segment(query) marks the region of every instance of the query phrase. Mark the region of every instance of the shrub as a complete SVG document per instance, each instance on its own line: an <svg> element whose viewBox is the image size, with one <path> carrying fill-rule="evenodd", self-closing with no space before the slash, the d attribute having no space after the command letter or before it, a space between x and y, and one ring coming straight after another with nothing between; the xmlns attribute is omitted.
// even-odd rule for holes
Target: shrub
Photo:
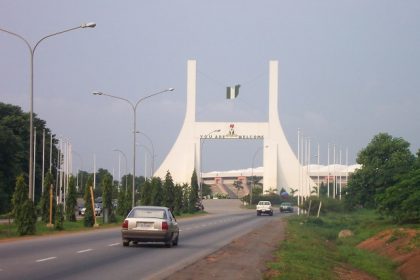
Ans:
<svg viewBox="0 0 420 280"><path fill-rule="evenodd" d="M66 213L65 213L67 220L72 222L76 222L76 218L75 211L77 204L76 191L75 180L73 176L71 176L69 180L68 192L66 202Z"/></svg>
<svg viewBox="0 0 420 280"><path fill-rule="evenodd" d="M322 202L320 213L324 214L330 212L342 213L346 211L345 210L344 203L341 201L336 199L323 197L321 198L316 196L312 196L307 199L301 204L300 208L306 210L307 212L309 208L309 204L311 206L310 211L310 215L316 215L318 211L320 203Z"/></svg>
<svg viewBox="0 0 420 280"><path fill-rule="evenodd" d="M19 175L16 180L16 186L12 201L13 207L13 214L17 227L17 231L19 235L23 235L34 234L36 231L36 222L37 218L36 213L36 209L32 201L28 197L28 189L23 175Z"/></svg>
<svg viewBox="0 0 420 280"><path fill-rule="evenodd" d="M35 234L36 230L36 219L37 221L36 211L35 207L33 203L30 199L28 199L22 204L21 209L21 211L18 217L16 217L16 221L18 234L22 236L25 235L31 235Z"/></svg>
<svg viewBox="0 0 420 280"><path fill-rule="evenodd" d="M84 226L87 227L91 227L95 224L94 210L92 207L92 200L90 192L90 188L93 184L93 180L92 176L88 178L87 186L85 189L84 199L85 203L85 209L86 207L84 218Z"/></svg>
<svg viewBox="0 0 420 280"><path fill-rule="evenodd" d="M64 208L62 203L60 203L57 208L56 218L55 221L54 225L55 229L59 230L63 230L64 228Z"/></svg>

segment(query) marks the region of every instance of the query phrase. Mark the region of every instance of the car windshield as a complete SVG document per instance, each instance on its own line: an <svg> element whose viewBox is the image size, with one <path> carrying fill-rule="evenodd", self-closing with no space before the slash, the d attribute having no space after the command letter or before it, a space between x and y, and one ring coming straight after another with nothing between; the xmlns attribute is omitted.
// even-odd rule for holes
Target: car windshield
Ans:
<svg viewBox="0 0 420 280"><path fill-rule="evenodd" d="M166 219L166 214L164 210L162 209L153 209L148 208L144 209L135 209L132 211L130 213L128 217L131 218L151 218Z"/></svg>
<svg viewBox="0 0 420 280"><path fill-rule="evenodd" d="M285 206L291 206L291 204L289 203L283 203L280 205Z"/></svg>
<svg viewBox="0 0 420 280"><path fill-rule="evenodd" d="M268 201L262 201L258 204L263 205L270 205L270 202Z"/></svg>

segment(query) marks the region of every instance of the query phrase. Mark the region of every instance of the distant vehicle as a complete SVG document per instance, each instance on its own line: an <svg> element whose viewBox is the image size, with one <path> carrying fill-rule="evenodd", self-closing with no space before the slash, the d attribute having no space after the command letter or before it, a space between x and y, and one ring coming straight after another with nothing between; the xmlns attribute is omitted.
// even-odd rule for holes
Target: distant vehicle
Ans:
<svg viewBox="0 0 420 280"><path fill-rule="evenodd" d="M101 213L102 211L103 206L102 208L102 206L103 202L102 197L97 197L96 199L95 197L94 204L95 202L95 207L97 207L101 209Z"/></svg>
<svg viewBox="0 0 420 280"><path fill-rule="evenodd" d="M130 241L135 243L140 242L163 242L168 247L177 246L179 237L179 227L175 218L169 208L157 206L138 206L133 208L127 216L122 225L122 229L121 229L123 245L124 247L129 246Z"/></svg>
<svg viewBox="0 0 420 280"><path fill-rule="evenodd" d="M279 208L280 212L288 212L293 213L293 207L291 203L287 202L282 202L284 203L281 203Z"/></svg>
<svg viewBox="0 0 420 280"><path fill-rule="evenodd" d="M78 207L78 211L79 215L82 215L82 210L85 211L85 207L82 205Z"/></svg>
<svg viewBox="0 0 420 280"><path fill-rule="evenodd" d="M198 201L195 206L195 209L198 211L204 211L204 205L199 201Z"/></svg>
<svg viewBox="0 0 420 280"><path fill-rule="evenodd" d="M102 212L101 204L100 206L97 202L95 205L95 214L96 216L100 216ZM86 207L82 207L84 208L79 209L79 214L83 216L85 215Z"/></svg>
<svg viewBox="0 0 420 280"><path fill-rule="evenodd" d="M115 208L119 207L118 206L118 200L117 199L113 199L112 202L112 206Z"/></svg>
<svg viewBox="0 0 420 280"><path fill-rule="evenodd" d="M273 211L272 206L270 201L259 201L256 207L257 215L260 216L262 214L269 214L271 216L273 215Z"/></svg>

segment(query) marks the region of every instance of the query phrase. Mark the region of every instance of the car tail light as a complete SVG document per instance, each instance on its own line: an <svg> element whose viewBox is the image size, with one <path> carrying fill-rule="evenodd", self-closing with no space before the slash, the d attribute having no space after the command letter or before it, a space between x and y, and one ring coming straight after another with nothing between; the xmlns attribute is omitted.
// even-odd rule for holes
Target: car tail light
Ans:
<svg viewBox="0 0 420 280"><path fill-rule="evenodd" d="M168 230L169 228L168 223L165 221L163 221L162 224L162 230Z"/></svg>
<svg viewBox="0 0 420 280"><path fill-rule="evenodd" d="M123 224L122 225L123 230L124 229L128 229L128 220L124 220Z"/></svg>

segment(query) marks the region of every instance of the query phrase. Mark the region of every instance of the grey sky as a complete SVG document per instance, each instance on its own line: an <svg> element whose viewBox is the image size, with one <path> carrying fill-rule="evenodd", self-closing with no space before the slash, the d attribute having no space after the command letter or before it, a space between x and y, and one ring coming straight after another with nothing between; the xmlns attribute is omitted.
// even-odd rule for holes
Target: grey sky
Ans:
<svg viewBox="0 0 420 280"><path fill-rule="evenodd" d="M56 134L70 140L75 151L82 155L83 169L91 171L95 152L98 167L118 170L117 154L112 150L119 149L126 153L131 170L132 138L132 111L127 103L106 97L93 96L91 92L97 90L126 98L135 102L142 97L168 87L177 88L173 93L160 95L139 105L137 122L138 128L152 139L156 152L156 168L172 147L180 130L185 113L186 89L186 65L188 59L197 59L197 119L201 121L266 121L268 112L268 60L279 60L279 116L290 145L296 152L298 127L311 139L313 155L319 142L321 149L321 163L327 163L327 142L349 149L349 163L354 163L357 152L368 144L372 137L381 131L409 141L413 152L420 148L420 1L270 1L103 1L30 1L0 0L0 27L20 34L33 44L46 35L92 21L97 23L97 28L78 30L47 39L40 44L35 55L35 73L34 110ZM0 31L0 101L21 106L26 112L29 108L29 53L23 42ZM203 167L205 171L233 169L251 167L253 154L262 145L260 141L205 141L203 148ZM239 96L236 100L225 100L225 86L242 84ZM143 174L145 149L139 148L136 174ZM147 139L140 135L138 144L150 146ZM81 167L80 159L74 158L74 169ZM259 155L254 165L260 165L262 161Z"/></svg>

